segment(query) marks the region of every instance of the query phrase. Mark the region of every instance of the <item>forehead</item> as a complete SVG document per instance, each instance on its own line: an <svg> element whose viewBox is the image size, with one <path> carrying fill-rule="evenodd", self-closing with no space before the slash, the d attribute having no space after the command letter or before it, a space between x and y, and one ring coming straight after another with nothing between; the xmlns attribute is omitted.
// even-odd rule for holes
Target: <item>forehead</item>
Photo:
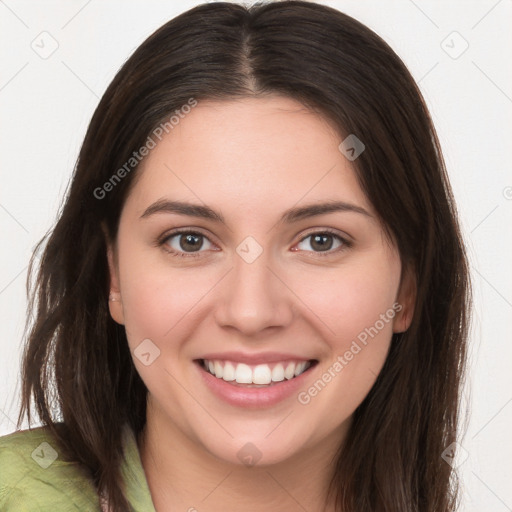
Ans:
<svg viewBox="0 0 512 512"><path fill-rule="evenodd" d="M216 205L225 210L230 205L256 213L289 207L301 201L340 200L354 202L371 211L371 207L359 185L352 165L339 150L341 136L329 121L293 99L280 96L218 101L201 101L165 133L142 162L137 171L139 175L125 207L135 207L140 214L148 203L163 197L200 200L212 206Z"/></svg>

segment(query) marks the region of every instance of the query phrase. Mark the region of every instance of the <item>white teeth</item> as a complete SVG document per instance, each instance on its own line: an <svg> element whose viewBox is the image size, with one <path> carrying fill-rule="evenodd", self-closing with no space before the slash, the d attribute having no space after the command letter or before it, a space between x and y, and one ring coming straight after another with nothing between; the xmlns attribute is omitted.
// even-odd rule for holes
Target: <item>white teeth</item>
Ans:
<svg viewBox="0 0 512 512"><path fill-rule="evenodd" d="M209 360L203 360L203 367L213 375L228 382L235 381L240 384L270 385L273 382L280 382L284 380L289 380L301 374L311 366L310 362L303 361L295 363L290 361L288 364L278 363L271 369L269 365L265 364L260 364L253 367L243 363L233 363L229 361Z"/></svg>
<svg viewBox="0 0 512 512"><path fill-rule="evenodd" d="M275 382L279 382L284 380L284 370L283 365L279 363L279 364L276 365L272 371L271 379Z"/></svg>
<svg viewBox="0 0 512 512"><path fill-rule="evenodd" d="M297 365L296 366L294 374L294 376L298 376L299 375L303 372L305 368L307 363L306 362L302 362Z"/></svg>
<svg viewBox="0 0 512 512"><path fill-rule="evenodd" d="M247 365L242 363L239 363L236 368L235 373L235 379L237 383L243 383L248 384L252 383L252 372L251 368Z"/></svg>
<svg viewBox="0 0 512 512"><path fill-rule="evenodd" d="M260 365L256 366L253 372L252 381L255 384L269 384L271 381L272 374L269 366L265 364Z"/></svg>
<svg viewBox="0 0 512 512"><path fill-rule="evenodd" d="M215 375L219 378L222 378L223 376L223 366L219 361L215 361L214 364Z"/></svg>
<svg viewBox="0 0 512 512"><path fill-rule="evenodd" d="M289 363L284 371L284 374L285 378L289 380L293 378L294 376L295 368L295 364L293 363Z"/></svg>
<svg viewBox="0 0 512 512"><path fill-rule="evenodd" d="M231 381L235 380L235 367L230 362L226 362L223 369L223 373L222 378L226 381Z"/></svg>

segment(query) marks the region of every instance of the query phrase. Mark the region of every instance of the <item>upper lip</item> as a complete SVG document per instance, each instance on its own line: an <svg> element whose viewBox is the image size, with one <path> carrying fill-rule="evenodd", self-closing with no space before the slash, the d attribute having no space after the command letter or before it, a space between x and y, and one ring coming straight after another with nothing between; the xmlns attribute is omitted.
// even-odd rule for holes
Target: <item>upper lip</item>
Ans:
<svg viewBox="0 0 512 512"><path fill-rule="evenodd" d="M221 352L213 353L206 354L199 359L230 361L252 365L269 363L292 360L301 361L309 361L314 359L287 353L267 352L252 354L238 352Z"/></svg>

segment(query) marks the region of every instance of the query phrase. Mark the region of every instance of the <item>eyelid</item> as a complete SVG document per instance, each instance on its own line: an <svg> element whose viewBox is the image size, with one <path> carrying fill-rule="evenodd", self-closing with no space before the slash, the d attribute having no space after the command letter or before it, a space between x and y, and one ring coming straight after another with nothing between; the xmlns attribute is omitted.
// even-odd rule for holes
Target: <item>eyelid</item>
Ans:
<svg viewBox="0 0 512 512"><path fill-rule="evenodd" d="M327 233L335 236L341 239L347 244L352 244L354 240L350 235L346 233L333 228L330 228L318 226L316 227L308 228L305 233L302 234L299 242L303 241L304 239L313 234L322 234Z"/></svg>
<svg viewBox="0 0 512 512"><path fill-rule="evenodd" d="M341 246L333 250L331 249L324 251L307 251L291 248L296 252L301 252L313 254L317 257L326 257L338 255L353 246L353 239L348 235L342 234L337 230L330 228L315 227L309 229L306 233L302 235L300 239L294 246L299 244L311 236L317 234L327 234L337 238L341 242Z"/></svg>
<svg viewBox="0 0 512 512"><path fill-rule="evenodd" d="M215 242L211 240L210 236L204 233L201 228L194 227L190 227L176 228L166 232L162 235L156 240L156 246L165 246L168 241L172 238L179 235L184 234L194 234L199 235L203 237L209 241L213 245L218 246ZM165 250L172 255L178 255L188 257L193 257L200 254L206 251L200 251L188 252L188 253L184 251L180 252L170 248L166 248Z"/></svg>

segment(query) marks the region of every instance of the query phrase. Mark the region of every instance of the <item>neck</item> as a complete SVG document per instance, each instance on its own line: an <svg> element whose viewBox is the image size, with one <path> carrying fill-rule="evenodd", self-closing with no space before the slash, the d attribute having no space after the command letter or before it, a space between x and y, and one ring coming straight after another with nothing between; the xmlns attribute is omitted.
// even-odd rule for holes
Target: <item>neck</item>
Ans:
<svg viewBox="0 0 512 512"><path fill-rule="evenodd" d="M260 512L264 510L275 510L281 512L295 512L302 509L311 512L335 512L334 503L326 503L327 490L333 470L334 455L339 446L342 433L339 429L329 438L305 449L276 464L247 466L224 461L211 454L200 442L189 437L168 417L150 407L148 402L147 423L138 440L140 454L156 512L171 510L226 512L244 510L244 512ZM343 433L349 428L343 424Z"/></svg>

